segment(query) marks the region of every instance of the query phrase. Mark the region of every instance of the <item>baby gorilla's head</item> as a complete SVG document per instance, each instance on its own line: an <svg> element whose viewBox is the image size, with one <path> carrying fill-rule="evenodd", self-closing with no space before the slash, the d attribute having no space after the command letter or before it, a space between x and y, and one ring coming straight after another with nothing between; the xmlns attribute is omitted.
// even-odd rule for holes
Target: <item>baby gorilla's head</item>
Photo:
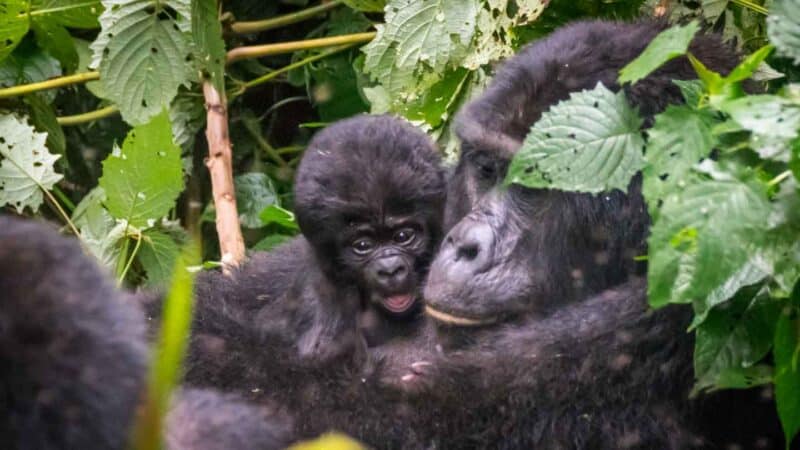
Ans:
<svg viewBox="0 0 800 450"><path fill-rule="evenodd" d="M356 282L362 290L364 298L392 317L406 317L417 311L420 303L419 290L432 255L441 235L441 220L446 188L445 176L436 147L425 134L410 124L389 116L361 116L333 124L316 135L310 144L298 169L295 186L295 209L300 229L314 247L320 263L337 282Z"/></svg>

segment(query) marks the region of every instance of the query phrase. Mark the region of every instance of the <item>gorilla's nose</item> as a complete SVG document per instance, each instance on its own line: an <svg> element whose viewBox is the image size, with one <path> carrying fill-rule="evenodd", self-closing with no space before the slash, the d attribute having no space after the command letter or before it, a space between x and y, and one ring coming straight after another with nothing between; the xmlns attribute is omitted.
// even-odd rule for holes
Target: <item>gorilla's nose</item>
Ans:
<svg viewBox="0 0 800 450"><path fill-rule="evenodd" d="M404 259L400 256L386 256L376 261L376 268L377 280L381 286L388 289L392 289L405 282L406 277L408 272L408 268Z"/></svg>
<svg viewBox="0 0 800 450"><path fill-rule="evenodd" d="M470 276L485 269L491 262L494 240L494 234L492 228L486 223L467 219L462 221L452 229L445 239L444 251L449 253L451 267L465 276Z"/></svg>

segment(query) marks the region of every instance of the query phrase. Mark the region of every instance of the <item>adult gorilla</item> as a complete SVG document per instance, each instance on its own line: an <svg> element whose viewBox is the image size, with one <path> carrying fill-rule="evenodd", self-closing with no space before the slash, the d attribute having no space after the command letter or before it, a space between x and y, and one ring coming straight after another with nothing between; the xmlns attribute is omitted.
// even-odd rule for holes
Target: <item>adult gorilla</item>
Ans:
<svg viewBox="0 0 800 450"><path fill-rule="evenodd" d="M116 290L107 275L82 252L76 241L58 235L55 230L33 222L0 215L0 408L0 448L12 450L115 450L129 447L131 426L142 397L148 360L144 318L128 298ZM173 408L167 418L165 438L168 450L220 450L229 448L263 450L284 448L290 441L292 422L268 407L244 404L235 397L205 390L184 390L173 399Z"/></svg>
<svg viewBox="0 0 800 450"><path fill-rule="evenodd" d="M674 80L696 78L687 58L675 59L632 86L620 87L616 81L619 70L636 57L663 27L652 23L625 24L596 21L574 23L531 45L503 66L485 93L460 112L457 129L463 149L449 193L446 221L450 230L431 268L425 292L428 313L436 320L450 352L415 365L403 378L410 390L421 390L429 409L431 402L442 406L438 411L444 446L456 448L690 448L710 445L693 414L697 408L686 400L691 382L692 339L685 331L689 319L687 310L671 307L652 312L647 307L645 284L633 257L644 253L648 219L640 190L640 176L634 179L627 190L594 195L512 186L507 189L496 187L532 124L553 104L600 82L613 91L623 89L629 101L649 120L669 104L683 101ZM689 51L709 67L726 74L737 62L735 54L714 35L699 35L693 40ZM743 445L750 448L756 440L768 447L779 442L751 434Z"/></svg>

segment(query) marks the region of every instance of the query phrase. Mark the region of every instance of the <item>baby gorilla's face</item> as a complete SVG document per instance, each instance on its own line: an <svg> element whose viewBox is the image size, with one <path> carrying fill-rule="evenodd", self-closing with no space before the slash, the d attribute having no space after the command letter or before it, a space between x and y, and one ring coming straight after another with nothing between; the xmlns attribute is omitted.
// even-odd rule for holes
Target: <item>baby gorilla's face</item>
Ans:
<svg viewBox="0 0 800 450"><path fill-rule="evenodd" d="M366 299L387 315L400 318L412 315L419 310L421 299L419 292L433 244L428 230L424 221L412 216L388 215L378 220L354 221L349 223L342 239L340 253L342 261L357 277L365 293Z"/></svg>

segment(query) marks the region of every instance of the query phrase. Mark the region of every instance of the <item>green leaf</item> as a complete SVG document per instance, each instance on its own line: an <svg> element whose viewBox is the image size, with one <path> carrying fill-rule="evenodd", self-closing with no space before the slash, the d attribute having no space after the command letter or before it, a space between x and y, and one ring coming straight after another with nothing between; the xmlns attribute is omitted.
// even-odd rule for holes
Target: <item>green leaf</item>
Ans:
<svg viewBox="0 0 800 450"><path fill-rule="evenodd" d="M708 111L694 109L687 106L669 106L666 110L656 116L653 127L647 131L649 137L645 157L647 164L644 173L643 192L652 216L656 217L658 201L680 184L686 182L685 178L695 164L710 153L716 142L711 130L715 117Z"/></svg>
<svg viewBox="0 0 800 450"><path fill-rule="evenodd" d="M769 275L767 263L759 253L749 260L737 271L717 288L710 292L706 298L693 302L694 316L692 323L689 328L690 331L701 325L707 319L709 312L718 305L725 303L735 295L742 288L753 285L762 281Z"/></svg>
<svg viewBox="0 0 800 450"><path fill-rule="evenodd" d="M172 101L169 111L169 115L172 126L173 139L175 143L181 147L184 153L190 153L194 146L196 136L198 131L204 126L206 119L206 111L204 105L203 98L196 95L192 95L185 90L181 90L176 98Z"/></svg>
<svg viewBox="0 0 800 450"><path fill-rule="evenodd" d="M294 213L274 204L264 209L260 214L260 218L264 226L272 224L276 224L293 231L300 231L296 221Z"/></svg>
<svg viewBox="0 0 800 450"><path fill-rule="evenodd" d="M724 78L728 82L737 82L745 80L753 76L753 75L774 48L772 45L766 45L749 55Z"/></svg>
<svg viewBox="0 0 800 450"><path fill-rule="evenodd" d="M542 0L489 0L480 2L474 39L468 53L461 64L465 68L473 70L490 63L512 56L517 51L517 29L533 22L542 14L549 2Z"/></svg>
<svg viewBox="0 0 800 450"><path fill-rule="evenodd" d="M32 25L38 45L59 61L66 72L71 73L75 71L78 65L79 60L77 51L72 38L68 32L63 26L42 21L34 21Z"/></svg>
<svg viewBox="0 0 800 450"><path fill-rule="evenodd" d="M127 136L120 151L111 154L103 163L103 174L98 183L105 190L107 198L106 207L115 218L127 220L131 225L141 228L151 227L154 221L166 215L173 206L183 187L183 181L181 169L180 148L172 142L171 128L166 111L162 112L147 124L134 128Z"/></svg>
<svg viewBox="0 0 800 450"><path fill-rule="evenodd" d="M0 164L0 205L12 204L20 214L26 206L36 213L43 201L43 195L42 190L50 190L63 176L55 172L54 165L59 156L50 154L45 145L46 133L36 132L33 127L12 115L8 114L0 116L0 154L3 158Z"/></svg>
<svg viewBox="0 0 800 450"><path fill-rule="evenodd" d="M389 0L385 10L385 24L376 26L377 32L376 38L362 49L366 56L363 70L383 86L390 94L405 97L409 96L409 88L416 86L418 91L422 91L439 79L448 67L453 67L465 57L475 31L478 4L476 0Z"/></svg>
<svg viewBox="0 0 800 450"><path fill-rule="evenodd" d="M104 190L98 186L93 189L82 199L73 212L71 220L80 231L82 241L96 259L105 267L112 268L119 258L121 242L126 235L127 223L123 222L117 223L103 205L106 199Z"/></svg>
<svg viewBox="0 0 800 450"><path fill-rule="evenodd" d="M687 105L694 107L697 107L704 93L703 84L700 80L673 80L673 83L677 85L681 91L682 94Z"/></svg>
<svg viewBox="0 0 800 450"><path fill-rule="evenodd" d="M695 391L705 390L711 387L720 388L745 388L754 386L754 380L750 380L746 371L766 356L772 346L774 329L781 307L779 303L765 296L753 296L759 291L757 287L742 290L729 302L712 310L703 324L697 329L694 356L694 369L696 380ZM731 376L737 373L741 376Z"/></svg>
<svg viewBox="0 0 800 450"><path fill-rule="evenodd" d="M32 19L35 21L43 20L71 28L93 29L98 27L98 18L103 10L103 6L101 0L31 0Z"/></svg>
<svg viewBox="0 0 800 450"><path fill-rule="evenodd" d="M62 129L58 122L52 106L39 94L32 94L24 97L24 101L29 106L30 117L31 121L37 130L48 134L46 142L48 149L56 153L64 155L66 148L66 140Z"/></svg>
<svg viewBox="0 0 800 450"><path fill-rule="evenodd" d="M142 235L143 242L138 255L139 260L146 272L148 286L161 286L169 280L178 257L180 253L180 249L177 243L173 240L171 236L159 231L147 230Z"/></svg>
<svg viewBox="0 0 800 450"><path fill-rule="evenodd" d="M222 38L222 27L218 17L217 0L193 0L191 4L191 18L192 36L195 46L195 60L204 79L209 79L217 91L224 92L224 69L226 54L225 44Z"/></svg>
<svg viewBox="0 0 800 450"><path fill-rule="evenodd" d="M644 165L642 153L644 142L640 129L642 121L634 110L628 105L623 92L615 94L599 83L594 89L571 94L570 98L555 105L533 125L521 148L512 160L505 183L515 183L538 188L553 188L573 191L594 193L616 189L626 191L630 180Z"/></svg>
<svg viewBox="0 0 800 450"><path fill-rule="evenodd" d="M238 214L242 226L249 228L258 228L263 226L260 215L265 208L272 205L278 205L278 197L273 184L267 175L260 173L247 173L234 178Z"/></svg>
<svg viewBox="0 0 800 450"><path fill-rule="evenodd" d="M467 69L460 68L445 75L442 80L433 85L430 89L415 101L407 105L403 115L410 120L422 120L432 127L436 128L449 118L449 111L452 111L452 106L457 100L469 77L470 73Z"/></svg>
<svg viewBox="0 0 800 450"><path fill-rule="evenodd" d="M134 125L143 124L167 107L176 95L179 86L187 84L192 73L192 65L187 63L191 57L188 41L179 26L181 19L186 20L186 16L178 16L176 20L162 19L159 13L167 5L180 14L189 7L189 0L171 0L162 4L147 0L104 0L105 9L100 18L102 29L97 39L91 46L94 52L93 66L98 64L102 75L100 81L106 96L119 107L124 121Z"/></svg>
<svg viewBox="0 0 800 450"><path fill-rule="evenodd" d="M770 13L767 19L767 33L771 42L776 46L779 55L792 58L796 64L800 63L800 0L775 0L770 9Z"/></svg>
<svg viewBox="0 0 800 450"><path fill-rule="evenodd" d="M386 4L386 0L344 0L345 5L353 9L361 11L372 12L382 12Z"/></svg>
<svg viewBox="0 0 800 450"><path fill-rule="evenodd" d="M670 303L706 302L712 292L722 286L750 260L754 245L762 240L766 231L769 206L764 194L737 180L725 181L710 180L693 183L665 197L658 219L653 224L648 242L648 293L650 305L657 307Z"/></svg>
<svg viewBox="0 0 800 450"><path fill-rule="evenodd" d="M6 58L20 42L29 29L29 23L27 14L28 10L28 4L23 0L4 0L0 5L0 37L0 61Z"/></svg>
<svg viewBox="0 0 800 450"><path fill-rule="evenodd" d="M800 313L796 307L789 307L783 311L778 321L774 342L774 348L775 374L774 378L776 403L778 412L783 428L786 441L786 449L790 448L790 444L800 429Z"/></svg>
<svg viewBox="0 0 800 450"><path fill-rule="evenodd" d="M61 75L61 68L58 61L34 45L32 41L27 40L16 49L13 54L0 63L0 86L6 87L21 84L43 81ZM43 96L46 101L51 102L55 97L55 90L42 91L39 95Z"/></svg>
<svg viewBox="0 0 800 450"><path fill-rule="evenodd" d="M797 136L800 125L800 106L780 97L769 95L751 95L719 103L719 109L728 114L745 129L757 134L787 139L791 139Z"/></svg>
<svg viewBox="0 0 800 450"><path fill-rule="evenodd" d="M683 26L676 26L659 33L650 43L641 54L622 69L618 79L619 83L635 82L645 77L668 61L685 54L699 27L698 21L693 21Z"/></svg>

